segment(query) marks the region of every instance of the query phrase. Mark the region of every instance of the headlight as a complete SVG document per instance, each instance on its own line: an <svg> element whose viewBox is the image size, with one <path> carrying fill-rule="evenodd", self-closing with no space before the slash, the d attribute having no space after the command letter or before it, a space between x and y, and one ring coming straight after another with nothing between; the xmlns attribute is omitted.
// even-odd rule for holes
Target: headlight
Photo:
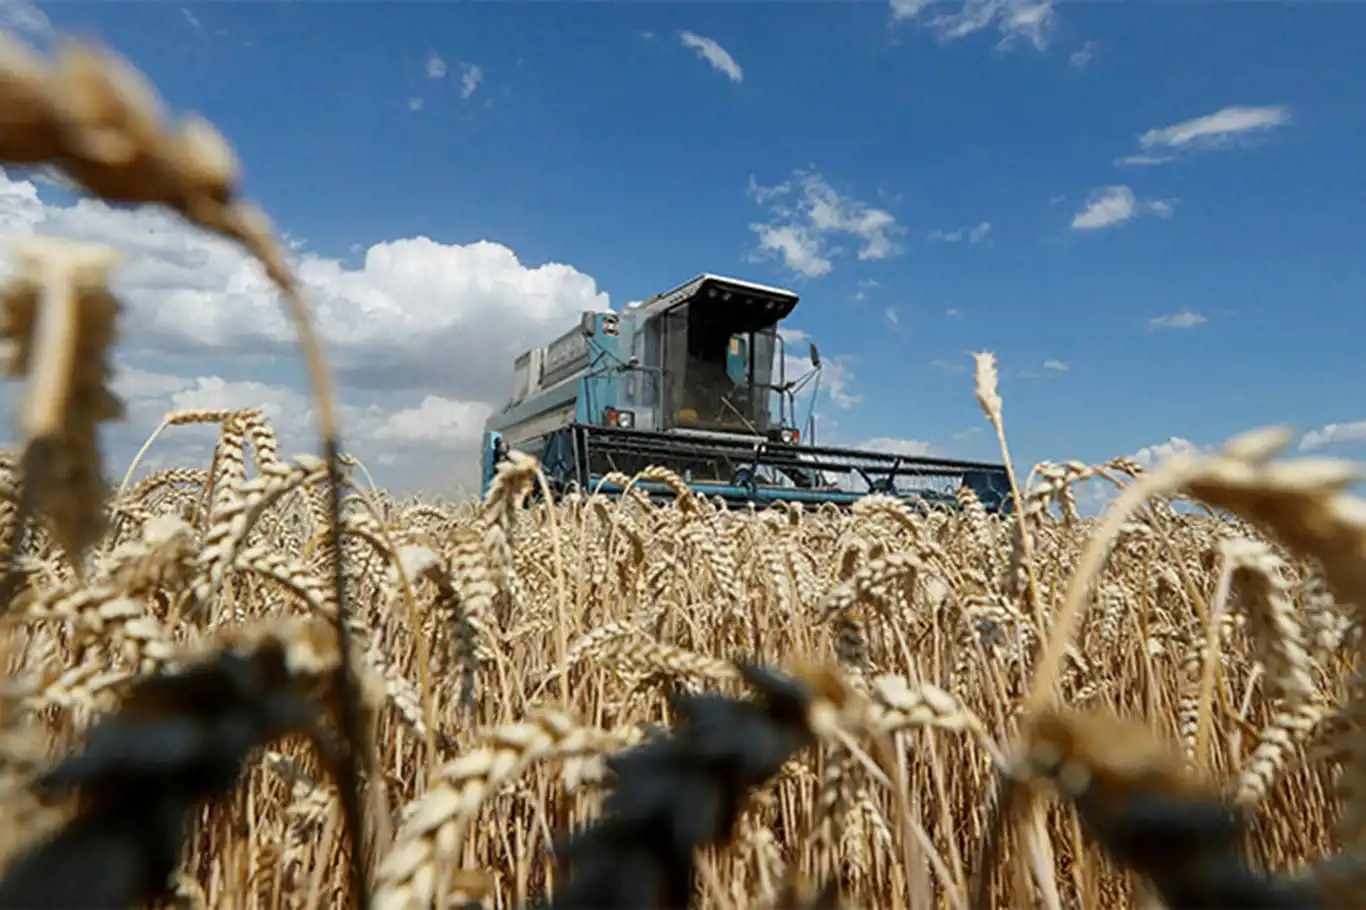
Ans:
<svg viewBox="0 0 1366 910"><path fill-rule="evenodd" d="M792 429L783 429L781 432L781 436L782 442L790 444L796 443L798 439L798 434L796 430Z"/></svg>
<svg viewBox="0 0 1366 910"><path fill-rule="evenodd" d="M623 411L612 408L607 408L604 413L604 423L608 426L614 426L620 428L630 429L634 427L634 413L630 411Z"/></svg>

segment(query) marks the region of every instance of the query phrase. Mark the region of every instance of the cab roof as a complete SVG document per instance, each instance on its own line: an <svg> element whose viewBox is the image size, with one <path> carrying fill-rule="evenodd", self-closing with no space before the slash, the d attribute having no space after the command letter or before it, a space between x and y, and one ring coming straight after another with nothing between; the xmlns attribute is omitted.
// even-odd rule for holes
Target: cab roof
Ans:
<svg viewBox="0 0 1366 910"><path fill-rule="evenodd" d="M648 300L636 305L631 309L651 315L664 312L699 297L714 297L721 294L729 293L755 304L768 304L767 309L774 313L775 321L784 318L797 306L799 295L792 291L712 273L702 273L689 281L656 295Z"/></svg>

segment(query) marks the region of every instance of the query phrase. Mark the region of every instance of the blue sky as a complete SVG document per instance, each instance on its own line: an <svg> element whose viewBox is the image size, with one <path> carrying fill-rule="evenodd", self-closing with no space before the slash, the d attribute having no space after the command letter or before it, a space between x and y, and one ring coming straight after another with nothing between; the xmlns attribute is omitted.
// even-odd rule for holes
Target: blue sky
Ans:
<svg viewBox="0 0 1366 910"><path fill-rule="evenodd" d="M1366 329L1366 183L1359 168L1366 157L1366 6L1347 3L1040 3L1035 0L824 3L48 3L5 1L0 16L40 46L54 29L101 38L146 72L172 110L200 110L233 144L244 162L247 193L265 206L308 267L358 429L396 483L436 484L468 450L487 407L505 399L511 349L560 333L582 305L625 305L709 270L793 288L804 296L788 325L815 338L831 366L820 405L822 441L904 440L950 454L991 458L994 449L971 395L970 349L997 352L1012 448L1023 469L1040 459L1097 461L1171 441L1209 445L1251 426L1282 421L1307 434L1334 423L1335 454L1359 455L1366 428L1358 350ZM197 296L172 297L149 265L126 281L140 328L126 353L144 420L166 404L278 394L274 413L311 449L297 372L269 316L233 329L208 309L239 313L244 300L227 253L195 256L149 241L131 252L201 281ZM8 197L27 214L0 219L101 238L122 212L95 228L44 175L13 174ZM177 334L172 317L191 310L216 328Z"/></svg>

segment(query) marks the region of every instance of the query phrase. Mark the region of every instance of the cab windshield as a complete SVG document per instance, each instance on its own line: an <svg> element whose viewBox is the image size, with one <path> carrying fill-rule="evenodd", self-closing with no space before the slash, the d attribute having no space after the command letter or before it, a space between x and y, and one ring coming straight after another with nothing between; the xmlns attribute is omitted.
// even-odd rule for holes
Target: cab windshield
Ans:
<svg viewBox="0 0 1366 910"><path fill-rule="evenodd" d="M774 359L778 344L775 325L750 328L742 324L754 319L741 319L717 306L701 307L693 304L676 308L664 316L665 416L669 426L765 435L772 424L769 401L773 391Z"/></svg>

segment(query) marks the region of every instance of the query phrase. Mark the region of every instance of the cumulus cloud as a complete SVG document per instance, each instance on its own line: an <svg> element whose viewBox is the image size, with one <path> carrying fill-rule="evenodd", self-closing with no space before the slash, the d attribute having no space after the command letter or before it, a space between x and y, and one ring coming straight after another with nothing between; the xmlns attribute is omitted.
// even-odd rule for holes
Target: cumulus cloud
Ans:
<svg viewBox="0 0 1366 910"><path fill-rule="evenodd" d="M402 409L391 414L374 429L374 439L385 442L424 445L440 445L449 443L459 445L477 444L485 422L493 410L484 402L454 401L434 395L425 395L417 407Z"/></svg>
<svg viewBox="0 0 1366 910"><path fill-rule="evenodd" d="M853 441L837 432L830 434L834 438L822 440L822 444L855 449L875 453L913 457L939 456L939 450L926 441L888 437L876 437ZM856 473L850 474L823 470L822 475L825 481L836 489L849 492L866 493L869 488L865 480ZM899 479L898 486L915 488L921 484L903 477ZM828 421L824 425L826 429L833 429L833 423Z"/></svg>
<svg viewBox="0 0 1366 910"><path fill-rule="evenodd" d="M477 453L484 422L493 409L488 403L455 401L429 394L413 407L410 396L394 395L364 396L344 388L340 412L347 450L373 470L379 480L395 477L394 489L409 490L420 488L445 493L477 491ZM137 368L122 358L113 386L126 405L126 420L113 429L112 449L122 457L110 459L121 470L128 454L169 411L259 408L270 421L280 439L282 454L317 451L315 415L312 401L299 386L249 380L228 380L216 375L180 375ZM173 427L163 435L139 468L148 470L190 463L207 463L217 431L213 426Z"/></svg>
<svg viewBox="0 0 1366 910"><path fill-rule="evenodd" d="M937 448L929 442L917 440L887 437L874 437L860 442L855 448L880 453L918 457L937 455Z"/></svg>
<svg viewBox="0 0 1366 910"><path fill-rule="evenodd" d="M1305 433L1299 441L1298 448L1303 451L1313 451L1337 445L1359 444L1366 441L1366 420L1344 423L1330 423L1318 429Z"/></svg>
<svg viewBox="0 0 1366 910"><path fill-rule="evenodd" d="M842 248L831 245L830 240L844 236L858 242L857 259L862 260L883 260L897 255L902 249L895 239L906 232L891 213L839 192L819 173L798 169L788 180L773 186L760 186L751 175L748 193L755 202L768 207L769 219L749 226L759 241L751 256L757 260L779 256L787 268L800 276L814 278L833 271L833 259L843 252Z"/></svg>
<svg viewBox="0 0 1366 910"><path fill-rule="evenodd" d="M758 238L758 247L754 255L755 260L776 255L781 257L787 268L799 275L810 278L828 274L833 268L832 262L823 253L823 243L809 227L793 224L779 224L763 223L750 226Z"/></svg>
<svg viewBox="0 0 1366 910"><path fill-rule="evenodd" d="M1207 322L1207 316L1187 310L1178 313L1159 315L1148 320L1148 324L1151 328L1163 330L1168 328L1177 330L1194 328Z"/></svg>
<svg viewBox="0 0 1366 910"><path fill-rule="evenodd" d="M481 67L468 63L461 63L461 84L460 93L463 100L471 97L483 81L484 73Z"/></svg>
<svg viewBox="0 0 1366 910"><path fill-rule="evenodd" d="M458 78L451 73L452 67L437 51L431 50L425 60L422 68L427 80L443 85L449 84L445 81L449 75L452 82L458 83L458 90L462 101L471 98L484 82L485 74L481 66L463 61L454 64L458 73ZM420 96L413 96L406 99L409 111L420 111L426 107L427 99Z"/></svg>
<svg viewBox="0 0 1366 910"><path fill-rule="evenodd" d="M472 487L477 469L476 447L485 415L508 398L514 356L531 346L544 343L571 327L580 311L610 309L610 300L591 277L566 264L524 265L510 248L485 240L456 246L418 237L374 243L356 265L297 249L293 261L341 389L348 447L395 464L396 470L382 481L404 489L433 477ZM112 462L127 457L169 408L261 406L300 449L314 452L312 417L296 361L295 333L281 314L278 297L257 265L232 246L152 209L117 210L95 200L53 201L58 190L0 171L0 234L11 240L38 233L107 244L124 255L111 283L125 305L119 346L120 386L130 397L129 420L111 433ZM0 255L0 276L11 268L8 258ZM12 409L14 388L3 387Z"/></svg>
<svg viewBox="0 0 1366 910"><path fill-rule="evenodd" d="M1164 218L1170 217L1174 207L1170 200L1140 200L1129 186L1120 185L1106 187L1093 191L1083 209L1075 214L1070 226L1075 230L1094 230L1117 226L1138 217L1149 214Z"/></svg>
<svg viewBox="0 0 1366 910"><path fill-rule="evenodd" d="M1129 458L1148 470L1176 454L1209 452L1213 448L1208 445L1199 445L1183 437L1172 436L1164 441L1145 446L1130 454ZM1106 481L1094 478L1078 485L1078 502L1082 513L1088 515L1097 513L1114 500L1118 492L1114 486Z"/></svg>
<svg viewBox="0 0 1366 910"><path fill-rule="evenodd" d="M487 239L459 246L414 236L355 248L347 260L318 255L293 242L292 260L337 381L345 446L374 472L377 483L403 493L419 490L454 494L478 489L478 445L486 417L509 399L514 358L529 347L545 343L575 325L580 312L613 308L593 278L563 263L525 264L508 248ZM116 354L116 391L126 403L127 416L103 435L111 472L118 475L168 410L261 407L277 429L283 453L317 452L315 415L297 353L295 332L280 313L278 295L255 264L232 246L154 209L114 209L96 200L69 201L65 188L0 170L0 235L10 241L38 233L106 244L123 254L111 284L124 305ZM155 445L141 470L186 463L207 465L215 432L214 428L173 428ZM850 357L825 356L817 407L843 410L859 404ZM810 371L805 332L786 327L788 379ZM0 382L0 445L12 444L17 385ZM0 251L0 279L8 274L12 261Z"/></svg>
<svg viewBox="0 0 1366 910"><path fill-rule="evenodd" d="M743 81L743 70L730 53L713 39L701 36L691 31L681 31L679 37L682 45L695 51L698 56L718 71L724 74L732 81L737 83Z"/></svg>
<svg viewBox="0 0 1366 910"><path fill-rule="evenodd" d="M29 37L48 37L52 30L50 21L44 12L28 0L0 0L0 28Z"/></svg>
<svg viewBox="0 0 1366 910"><path fill-rule="evenodd" d="M1069 56L1069 65L1075 69L1084 69L1094 59L1096 52L1096 45L1094 41L1088 40L1083 46Z"/></svg>
<svg viewBox="0 0 1366 910"><path fill-rule="evenodd" d="M1175 454L1184 453L1196 453L1209 450L1209 446L1198 446L1186 438L1175 436L1171 436L1165 441L1144 447L1133 453L1130 457L1141 466L1149 469Z"/></svg>
<svg viewBox="0 0 1366 910"><path fill-rule="evenodd" d="M823 358L821 381L822 390L836 408L849 409L863 401L863 395L852 393L855 376L849 365L855 358L848 355Z"/></svg>
<svg viewBox="0 0 1366 910"><path fill-rule="evenodd" d="M1311 452L1335 446L1348 446L1366 444L1366 420L1345 423L1331 423L1303 434L1297 444L1300 451ZM1144 468L1150 470L1164 461L1178 454L1190 454L1203 455L1213 452L1216 446L1210 444L1198 444L1181 436L1171 436L1167 440L1143 447L1128 456ZM1090 483L1088 487L1088 503L1094 506L1101 506L1114 499L1115 491L1108 483Z"/></svg>
<svg viewBox="0 0 1366 910"><path fill-rule="evenodd" d="M430 51L425 63L425 70L426 74L429 79L438 80L444 77L447 72L447 65L442 57L434 51Z"/></svg>
<svg viewBox="0 0 1366 910"><path fill-rule="evenodd" d="M1046 49L1055 26L1052 0L963 0L950 4L955 10L926 17L921 15L936 4L935 0L889 0L893 21L920 21L944 43L958 40L995 26L1002 37L997 47L1008 47L1023 40L1040 52Z"/></svg>
<svg viewBox="0 0 1366 910"><path fill-rule="evenodd" d="M422 236L375 243L365 250L359 266L305 251L296 253L293 261L336 369L345 381L359 388L438 391L462 399L489 400L507 391L513 355L562 332L583 309L610 309L610 300L591 277L566 264L523 265L511 249L486 239L463 245L446 245ZM185 226L172 216L150 209L118 210L88 199L68 205L44 203L32 182L0 175L0 232L10 236L44 233L109 244L125 256L113 284L129 305L129 344L191 357L293 356L295 334L281 313L276 294L259 267L230 244Z"/></svg>
<svg viewBox="0 0 1366 910"><path fill-rule="evenodd" d="M819 389L822 400L818 405L828 404L839 410L849 410L863 401L863 395L853 393L855 376L850 366L854 359L851 355L828 356L823 353ZM809 345L812 339L807 333L794 329L783 329L779 331L786 345L780 373L775 376L789 382L795 381L809 373L814 369L809 357ZM798 412L804 414L812 404L811 399L804 394L798 405ZM813 394L817 388L813 385L807 385L806 389Z"/></svg>

